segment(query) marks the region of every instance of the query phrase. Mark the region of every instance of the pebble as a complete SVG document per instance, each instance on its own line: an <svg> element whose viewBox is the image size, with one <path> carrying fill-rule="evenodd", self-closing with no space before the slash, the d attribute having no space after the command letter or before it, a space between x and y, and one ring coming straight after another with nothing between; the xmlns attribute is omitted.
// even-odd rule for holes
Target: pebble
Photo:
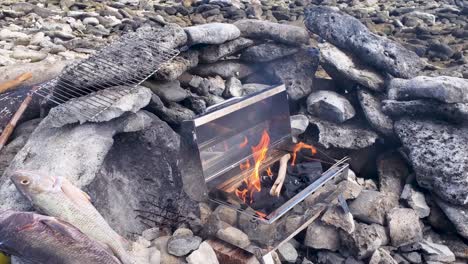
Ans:
<svg viewBox="0 0 468 264"><path fill-rule="evenodd" d="M206 242L202 242L199 247L199 249L191 253L186 259L188 263L189 264L219 264L219 262L216 256L216 254L212 247Z"/></svg>

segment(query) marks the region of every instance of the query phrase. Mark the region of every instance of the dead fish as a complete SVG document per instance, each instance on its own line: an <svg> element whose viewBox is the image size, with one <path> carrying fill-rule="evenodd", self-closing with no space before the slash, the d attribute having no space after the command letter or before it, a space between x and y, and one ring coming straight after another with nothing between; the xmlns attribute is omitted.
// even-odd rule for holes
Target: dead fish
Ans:
<svg viewBox="0 0 468 264"><path fill-rule="evenodd" d="M20 212L11 210L7 210L0 213L0 251L16 256L29 263L46 264L77 264L86 263L119 264L122 263L99 243L91 239L73 226L56 218L37 214L30 212Z"/></svg>
<svg viewBox="0 0 468 264"><path fill-rule="evenodd" d="M130 243L113 230L106 221L92 204L88 195L72 184L65 177L57 177L41 174L37 172L27 171L17 171L12 174L11 179L17 188L24 196L28 198L35 207L46 214L63 220L71 224L90 237L106 246L125 264L135 264L135 260L128 251L130 247Z"/></svg>

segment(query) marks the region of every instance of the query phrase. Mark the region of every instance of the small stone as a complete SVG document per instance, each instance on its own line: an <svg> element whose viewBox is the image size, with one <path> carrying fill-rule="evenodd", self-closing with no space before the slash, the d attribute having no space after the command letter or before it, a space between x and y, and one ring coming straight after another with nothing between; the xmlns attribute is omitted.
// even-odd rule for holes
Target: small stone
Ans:
<svg viewBox="0 0 468 264"><path fill-rule="evenodd" d="M410 252L408 253L402 253L402 256L407 260L412 263L422 263L422 258L420 253L416 252Z"/></svg>
<svg viewBox="0 0 468 264"><path fill-rule="evenodd" d="M244 38L238 38L219 45L210 45L205 47L200 50L200 55L199 57L201 62L208 63L212 63L217 61L223 58L233 54L245 48L250 46L254 43L252 40Z"/></svg>
<svg viewBox="0 0 468 264"><path fill-rule="evenodd" d="M197 250L191 253L186 259L188 263L189 264L219 264L216 254L212 247L206 242L202 242Z"/></svg>
<svg viewBox="0 0 468 264"><path fill-rule="evenodd" d="M222 206L218 206L213 213L221 220L227 223L232 226L235 226L237 222L237 211L229 207L220 205Z"/></svg>
<svg viewBox="0 0 468 264"><path fill-rule="evenodd" d="M352 215L357 219L367 223L376 223L382 225L385 223L385 219L387 212L391 210L395 205L390 197L380 192L367 190L363 190L358 197L349 204L349 208Z"/></svg>
<svg viewBox="0 0 468 264"><path fill-rule="evenodd" d="M250 47L244 50L241 54L240 59L245 61L258 62L266 62L278 59L287 56L291 55L299 51L299 49L289 46L281 44L268 43L265 43Z"/></svg>
<svg viewBox="0 0 468 264"><path fill-rule="evenodd" d="M159 82L148 80L150 81L145 81L142 85L149 88L165 102L179 102L183 100L188 97L188 92L180 86L180 82L176 80L168 82Z"/></svg>
<svg viewBox="0 0 468 264"><path fill-rule="evenodd" d="M29 49L15 48L11 56L13 58L20 60L30 60L30 62L37 62L42 60L46 58L47 57L47 53L45 53L38 51L31 50Z"/></svg>
<svg viewBox="0 0 468 264"><path fill-rule="evenodd" d="M151 241L148 240L143 237L138 237L138 238L136 242L146 248L149 248L151 245Z"/></svg>
<svg viewBox="0 0 468 264"><path fill-rule="evenodd" d="M95 26L99 25L99 20L97 18L93 17L85 17L87 18L83 19L83 24L87 25L91 25Z"/></svg>
<svg viewBox="0 0 468 264"><path fill-rule="evenodd" d="M202 241L200 237L188 235L181 235L179 236L172 236L168 241L167 247L168 253L179 257L184 256L197 249Z"/></svg>
<svg viewBox="0 0 468 264"><path fill-rule="evenodd" d="M243 89L241 81L237 78L233 76L234 77L229 77L226 81L225 85L226 87L223 94L223 97L227 98L234 97L239 97L243 95Z"/></svg>
<svg viewBox="0 0 468 264"><path fill-rule="evenodd" d="M188 38L189 43L193 45L202 43L207 44L221 44L227 41L235 39L239 37L241 33L237 27L231 24L221 23L208 23L210 24L198 25L184 28Z"/></svg>
<svg viewBox="0 0 468 264"><path fill-rule="evenodd" d="M279 247L278 247L277 251L281 261L283 262L290 263L295 263L298 257L298 254L296 250L291 243L287 242L285 243L284 243Z"/></svg>
<svg viewBox="0 0 468 264"><path fill-rule="evenodd" d="M171 81L175 80L185 72L190 69L198 65L198 51L190 50L182 53L171 61L163 64L159 70L154 76L155 80Z"/></svg>
<svg viewBox="0 0 468 264"><path fill-rule="evenodd" d="M354 233L350 234L343 231L340 231L341 244L350 251L351 254L359 259L364 259L371 256L379 247L383 246L388 244L389 240L385 229L383 226L376 224L371 224L371 225L356 223L356 228Z"/></svg>
<svg viewBox="0 0 468 264"><path fill-rule="evenodd" d="M326 251L319 251L317 254L318 259L318 263L325 264L343 264L345 260L345 258L339 254L337 253Z"/></svg>
<svg viewBox="0 0 468 264"><path fill-rule="evenodd" d="M382 112L381 102L380 98L363 89L358 89L358 99L366 118L373 128L384 135L388 137L393 137L394 135L393 126L393 122L387 115Z"/></svg>
<svg viewBox="0 0 468 264"><path fill-rule="evenodd" d="M355 228L355 224L353 216L351 213L345 213L341 207L336 205L331 207L323 214L323 215L321 219L324 223L341 229L348 233L350 233L354 232Z"/></svg>
<svg viewBox="0 0 468 264"><path fill-rule="evenodd" d="M305 44L309 41L309 36L307 32L304 28L290 25L282 24L259 20L249 19L244 19L235 22L234 25L239 28L243 37L258 39L270 39L284 44L297 45Z"/></svg>
<svg viewBox="0 0 468 264"><path fill-rule="evenodd" d="M160 264L161 262L161 252L159 250L154 250L151 254L150 256L150 260L149 264Z"/></svg>
<svg viewBox="0 0 468 264"><path fill-rule="evenodd" d="M31 45L40 45L43 40L44 40L45 36L44 32L39 32L35 34L34 34L31 39L29 43Z"/></svg>
<svg viewBox="0 0 468 264"><path fill-rule="evenodd" d="M177 264L181 263L181 262L178 257L172 255L168 253L168 248L167 250L168 244L168 240L172 237L168 236L162 236L164 237L160 237L153 241L153 243L160 252L160 263Z"/></svg>
<svg viewBox="0 0 468 264"><path fill-rule="evenodd" d="M243 232L235 227L229 226L229 227L222 229L218 230L217 235L216 233L217 237L227 242L237 246L241 248L245 248L250 245L250 241L248 236Z"/></svg>
<svg viewBox="0 0 468 264"><path fill-rule="evenodd" d="M307 99L307 109L309 113L320 118L325 120L330 121L337 123L342 123L347 120L352 118L356 113L354 108L348 100L343 96L331 91L317 91L310 94Z"/></svg>
<svg viewBox="0 0 468 264"><path fill-rule="evenodd" d="M403 189L404 183L409 174L409 169L407 164L403 157L398 153L393 151L385 153L378 157L377 162L377 167L379 179L379 183L380 191L385 194L390 196L399 197Z"/></svg>
<svg viewBox="0 0 468 264"><path fill-rule="evenodd" d="M427 261L451 262L454 262L456 259L454 254L447 246L430 242L425 240L425 241L420 242L421 248L423 252L424 259Z"/></svg>
<svg viewBox="0 0 468 264"><path fill-rule="evenodd" d="M300 115L294 115L290 116L291 129L291 133L293 136L297 136L305 132L309 124L309 120L308 120L307 116L299 114Z"/></svg>
<svg viewBox="0 0 468 264"><path fill-rule="evenodd" d="M143 231L142 234L142 235L145 239L149 241L153 241L155 239L159 236L159 228L155 227Z"/></svg>
<svg viewBox="0 0 468 264"><path fill-rule="evenodd" d="M340 244L340 239L338 231L335 227L325 224L320 221L316 220L312 224L308 226L305 239L304 241L304 245L316 249L327 249L333 251L339 250Z"/></svg>
<svg viewBox="0 0 468 264"><path fill-rule="evenodd" d="M369 259L369 264L398 264L398 262L394 259L392 257L388 251L382 248L377 249L372 255L370 261Z"/></svg>
<svg viewBox="0 0 468 264"><path fill-rule="evenodd" d="M424 218L430 215L430 209L426 202L425 198L423 193L416 191L410 184L406 184L404 188L400 198L406 201L411 208L415 210L418 214L420 218Z"/></svg>
<svg viewBox="0 0 468 264"><path fill-rule="evenodd" d="M421 225L419 221L419 216L413 209L403 208L396 208L389 212L387 217L388 219L389 232L391 240L392 245L396 247L404 246L418 242L422 240L422 230Z"/></svg>
<svg viewBox="0 0 468 264"><path fill-rule="evenodd" d="M193 236L193 232L190 229L186 228L178 228L173 234L173 236Z"/></svg>
<svg viewBox="0 0 468 264"><path fill-rule="evenodd" d="M243 91L243 95L246 95L258 92L267 88L271 87L270 85L266 85L257 83L246 83L248 84L243 84L242 89Z"/></svg>
<svg viewBox="0 0 468 264"><path fill-rule="evenodd" d="M5 40L16 39L21 38L19 39L26 38L29 36L27 34L20 32L15 32L5 28L1 30L0 31L0 40Z"/></svg>
<svg viewBox="0 0 468 264"><path fill-rule="evenodd" d="M203 77L215 76L218 75L225 79L233 76L240 79L244 78L254 72L254 69L250 66L239 61L235 60L224 60L209 64L200 64L195 68L191 70L191 73Z"/></svg>

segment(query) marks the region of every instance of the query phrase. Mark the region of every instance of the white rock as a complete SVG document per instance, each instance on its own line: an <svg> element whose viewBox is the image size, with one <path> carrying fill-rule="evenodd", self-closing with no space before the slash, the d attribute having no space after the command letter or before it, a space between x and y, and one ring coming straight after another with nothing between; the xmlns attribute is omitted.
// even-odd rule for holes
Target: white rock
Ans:
<svg viewBox="0 0 468 264"><path fill-rule="evenodd" d="M307 117L307 116L299 114L300 115L294 115L290 117L291 127L292 131L292 135L297 136L305 132L309 124L309 120Z"/></svg>
<svg viewBox="0 0 468 264"><path fill-rule="evenodd" d="M27 38L28 36L27 34L20 32L15 32L5 28L0 31L0 40L16 39L19 38Z"/></svg>
<svg viewBox="0 0 468 264"><path fill-rule="evenodd" d="M37 32L39 33L34 34L31 39L29 43L31 45L40 45L43 40L44 40L45 36L46 35L42 32Z"/></svg>
<svg viewBox="0 0 468 264"><path fill-rule="evenodd" d="M424 258L427 261L451 262L455 261L455 256L454 254L447 246L430 242L428 241L424 241L419 243L423 252Z"/></svg>
<svg viewBox="0 0 468 264"><path fill-rule="evenodd" d="M282 261L282 262L291 263L295 263L298 257L298 254L296 250L292 244L288 242L286 242L279 247L277 251L278 251L279 256Z"/></svg>
<svg viewBox="0 0 468 264"><path fill-rule="evenodd" d="M410 184L406 184L403 190L400 198L407 201L408 205L417 212L420 218L423 218L429 216L430 212L430 208L426 202L424 195L424 194L418 191L414 190Z"/></svg>
<svg viewBox="0 0 468 264"><path fill-rule="evenodd" d="M87 25L91 25L95 26L99 24L99 20L97 18L93 17L85 17L87 18L83 19L83 24Z"/></svg>
<svg viewBox="0 0 468 264"><path fill-rule="evenodd" d="M331 121L337 123L341 123L347 120L352 118L356 113L354 108L350 102L343 96L339 94L332 91L317 91L312 93L311 93L307 99L307 111L311 114L325 120Z"/></svg>
<svg viewBox="0 0 468 264"><path fill-rule="evenodd" d="M197 250L191 253L186 259L189 264L219 264L216 254L212 247L206 242L202 242Z"/></svg>
<svg viewBox="0 0 468 264"><path fill-rule="evenodd" d="M35 62L40 61L46 58L47 57L47 53L36 51L28 49L20 48L15 48L11 56L12 58L20 60L30 60L31 62Z"/></svg>
<svg viewBox="0 0 468 264"><path fill-rule="evenodd" d="M142 237L149 241L151 241L155 239L159 236L159 228L155 227L143 231L142 233Z"/></svg>

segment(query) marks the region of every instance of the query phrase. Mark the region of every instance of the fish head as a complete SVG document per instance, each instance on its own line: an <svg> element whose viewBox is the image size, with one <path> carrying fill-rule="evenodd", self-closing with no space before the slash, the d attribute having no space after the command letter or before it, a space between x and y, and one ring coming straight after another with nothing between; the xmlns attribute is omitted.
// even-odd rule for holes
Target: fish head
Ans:
<svg viewBox="0 0 468 264"><path fill-rule="evenodd" d="M60 182L59 178L47 175L32 171L18 170L13 173L10 177L17 189L27 198L32 201L34 196L46 192L51 192L55 191L60 188Z"/></svg>

